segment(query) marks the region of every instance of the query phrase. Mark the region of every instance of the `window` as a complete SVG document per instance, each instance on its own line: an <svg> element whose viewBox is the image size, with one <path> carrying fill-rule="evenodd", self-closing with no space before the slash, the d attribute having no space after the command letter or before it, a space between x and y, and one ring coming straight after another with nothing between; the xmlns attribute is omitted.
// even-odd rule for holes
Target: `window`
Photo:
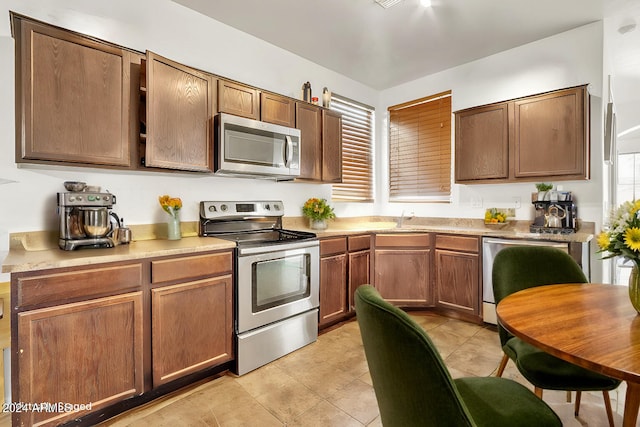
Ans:
<svg viewBox="0 0 640 427"><path fill-rule="evenodd" d="M370 202L374 200L373 179L373 148L374 108L335 94L331 94L331 109L342 113L342 183L332 185L332 200L359 202Z"/></svg>
<svg viewBox="0 0 640 427"><path fill-rule="evenodd" d="M640 152L632 152L630 153L620 153L617 157L617 194L616 192L617 205L627 201L631 201L640 198ZM619 284L627 284L629 279L631 268L633 264L630 262L625 262L625 258L619 257L615 260L614 283Z"/></svg>
<svg viewBox="0 0 640 427"><path fill-rule="evenodd" d="M389 159L390 201L423 201L450 202L451 198L451 92L447 91L439 94L395 106L389 107L390 126L389 135Z"/></svg>

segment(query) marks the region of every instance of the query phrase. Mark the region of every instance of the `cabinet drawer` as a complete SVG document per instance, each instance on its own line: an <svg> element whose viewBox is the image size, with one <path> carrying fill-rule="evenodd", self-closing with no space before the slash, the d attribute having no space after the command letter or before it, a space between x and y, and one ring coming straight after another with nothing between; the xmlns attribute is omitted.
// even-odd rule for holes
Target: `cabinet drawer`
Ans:
<svg viewBox="0 0 640 427"><path fill-rule="evenodd" d="M477 237L465 236L443 235L436 235L436 248L443 249L455 250L473 252L477 253L479 250L479 240Z"/></svg>
<svg viewBox="0 0 640 427"><path fill-rule="evenodd" d="M178 280L183 280L201 277L231 273L233 265L231 252L219 253L195 256L181 257L159 260L151 262L151 283L157 283L168 282Z"/></svg>
<svg viewBox="0 0 640 427"><path fill-rule="evenodd" d="M320 255L322 256L340 253L345 253L347 249L347 242L345 237L340 237L338 238L334 238L324 239L320 241Z"/></svg>
<svg viewBox="0 0 640 427"><path fill-rule="evenodd" d="M45 303L82 298L88 298L121 293L139 288L142 282L142 264L134 264L130 265L108 266L67 271L63 270L51 274L17 278L17 293L18 306L33 306Z"/></svg>
<svg viewBox="0 0 640 427"><path fill-rule="evenodd" d="M413 234L378 234L375 238L375 247L431 247L431 236L427 233L419 233Z"/></svg>
<svg viewBox="0 0 640 427"><path fill-rule="evenodd" d="M363 235L361 236L348 236L348 249L350 252L369 249L371 245L371 235Z"/></svg>

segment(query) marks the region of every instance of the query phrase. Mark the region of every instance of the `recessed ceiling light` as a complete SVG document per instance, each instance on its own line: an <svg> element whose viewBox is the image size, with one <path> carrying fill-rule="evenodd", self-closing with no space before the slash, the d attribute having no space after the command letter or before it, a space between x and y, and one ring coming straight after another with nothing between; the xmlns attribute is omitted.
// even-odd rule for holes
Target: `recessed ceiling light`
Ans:
<svg viewBox="0 0 640 427"><path fill-rule="evenodd" d="M375 0L375 2L379 4L381 6L386 9L391 7L402 1L403 0Z"/></svg>
<svg viewBox="0 0 640 427"><path fill-rule="evenodd" d="M420 2L421 6L426 7L431 7L431 0L420 0Z"/></svg>

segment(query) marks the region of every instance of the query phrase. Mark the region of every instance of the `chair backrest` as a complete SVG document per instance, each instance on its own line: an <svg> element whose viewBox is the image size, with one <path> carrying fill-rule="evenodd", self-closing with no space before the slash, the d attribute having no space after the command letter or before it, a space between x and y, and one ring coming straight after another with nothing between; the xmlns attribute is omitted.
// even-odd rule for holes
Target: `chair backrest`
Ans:
<svg viewBox="0 0 640 427"><path fill-rule="evenodd" d="M584 283L589 282L580 267L570 255L560 249L542 246L523 246L506 248L498 252L494 259L492 274L492 281L496 305L508 295L527 288L551 284L570 283ZM512 336L498 323L498 330L502 346Z"/></svg>
<svg viewBox="0 0 640 427"><path fill-rule="evenodd" d="M400 426L404 427L419 426L470 426L474 424L441 357L425 331L403 311L384 300L374 288L369 285L362 285L356 291L355 297L357 318L380 412L382 423L385 427Z"/></svg>

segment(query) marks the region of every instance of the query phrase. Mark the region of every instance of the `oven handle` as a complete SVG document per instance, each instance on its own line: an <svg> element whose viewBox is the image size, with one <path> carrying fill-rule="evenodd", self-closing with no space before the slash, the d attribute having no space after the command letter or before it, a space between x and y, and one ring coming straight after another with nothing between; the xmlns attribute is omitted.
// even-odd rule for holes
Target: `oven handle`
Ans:
<svg viewBox="0 0 640 427"><path fill-rule="evenodd" d="M310 247L319 246L319 241L316 239L306 241L290 243L287 244L269 245L245 248L238 248L238 255L241 256L265 253L270 252L277 252L289 250L302 249Z"/></svg>

